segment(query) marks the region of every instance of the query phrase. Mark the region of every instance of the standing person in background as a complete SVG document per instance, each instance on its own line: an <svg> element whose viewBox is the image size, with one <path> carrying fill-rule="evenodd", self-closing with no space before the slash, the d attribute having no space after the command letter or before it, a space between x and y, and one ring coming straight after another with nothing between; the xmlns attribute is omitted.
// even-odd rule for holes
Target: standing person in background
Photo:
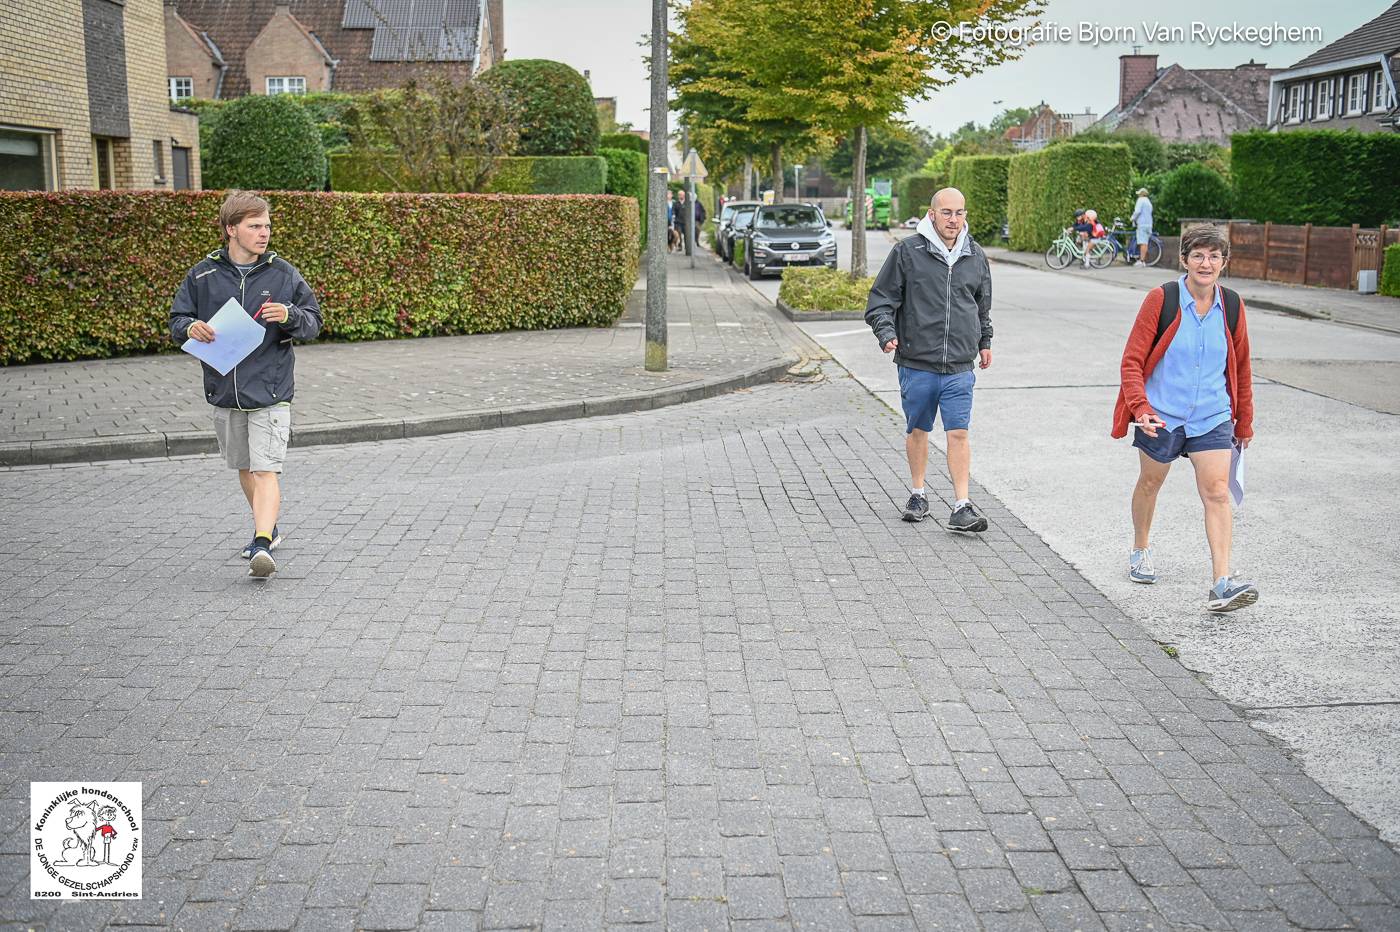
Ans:
<svg viewBox="0 0 1400 932"><path fill-rule="evenodd" d="M1151 237L1153 225L1153 207L1147 188L1140 188L1136 192L1137 198L1132 215L1131 220L1135 225L1135 239L1138 250L1138 260L1143 266L1147 264L1148 243Z"/></svg>
<svg viewBox="0 0 1400 932"><path fill-rule="evenodd" d="M239 555L250 560L249 575L265 579L277 570L271 553L281 542L277 524L281 502L279 476L282 471L290 433L294 377L293 340L313 340L319 333L323 322L316 297L297 269L268 249L271 234L270 207L263 198L248 192L230 191L220 208L218 221L224 247L208 255L188 272L174 299L170 314L170 334L178 343L189 339L212 344L218 335L208 322L231 297L237 300L245 312L265 328L262 343L225 376L203 364L204 395L211 406L218 446L229 468L235 469L252 513L254 534Z"/></svg>
<svg viewBox="0 0 1400 932"><path fill-rule="evenodd" d="M1133 542L1128 569L1130 580L1148 585L1157 581L1149 537L1159 491L1173 462L1181 456L1190 460L1205 513L1205 528L1211 556L1213 584L1208 592L1206 608L1212 612L1229 612L1255 603L1259 595L1256 585L1231 576L1232 517L1229 481L1233 446L1248 447L1253 436L1253 408L1250 353L1244 304L1238 294L1217 284L1229 256L1229 242L1220 230L1208 225L1192 228L1181 239L1181 257L1187 271L1177 279L1152 290L1144 299L1121 359L1121 388L1115 408L1112 437L1124 437L1131 422L1135 427L1133 446L1139 448L1139 476L1132 497Z"/></svg>

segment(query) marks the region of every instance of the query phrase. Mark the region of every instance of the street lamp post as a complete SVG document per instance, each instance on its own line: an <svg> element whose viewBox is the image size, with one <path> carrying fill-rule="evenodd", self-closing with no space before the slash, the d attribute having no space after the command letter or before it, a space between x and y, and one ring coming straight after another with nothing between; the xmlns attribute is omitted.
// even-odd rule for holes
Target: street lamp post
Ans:
<svg viewBox="0 0 1400 932"><path fill-rule="evenodd" d="M645 333L645 370L650 371L665 371L667 366L666 291L667 282L666 213L666 196L668 173L668 19L667 0L653 0L651 47L651 80L648 201L648 247Z"/></svg>

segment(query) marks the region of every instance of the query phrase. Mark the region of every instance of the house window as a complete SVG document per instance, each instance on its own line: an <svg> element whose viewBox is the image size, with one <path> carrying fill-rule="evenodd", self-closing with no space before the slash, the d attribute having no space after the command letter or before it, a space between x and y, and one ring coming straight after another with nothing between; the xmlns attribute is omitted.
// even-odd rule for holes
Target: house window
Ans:
<svg viewBox="0 0 1400 932"><path fill-rule="evenodd" d="M1316 82L1316 120L1326 120L1331 116L1332 110L1333 84L1331 78Z"/></svg>
<svg viewBox="0 0 1400 932"><path fill-rule="evenodd" d="M1386 110L1387 96L1387 85L1382 70L1378 69L1372 74L1372 88L1371 93L1372 99L1371 110L1376 111Z"/></svg>
<svg viewBox="0 0 1400 932"><path fill-rule="evenodd" d="M95 175L94 180L97 188L105 190L112 189L115 172L115 165L113 141L109 138L99 137L93 137L94 151Z"/></svg>
<svg viewBox="0 0 1400 932"><path fill-rule="evenodd" d="M1347 115L1356 115L1362 113L1365 108L1365 99L1364 74L1353 74L1347 78Z"/></svg>
<svg viewBox="0 0 1400 932"><path fill-rule="evenodd" d="M168 77L169 98L174 101L189 99L193 97L193 83L191 77Z"/></svg>
<svg viewBox="0 0 1400 932"><path fill-rule="evenodd" d="M306 78L302 76L266 77L266 94L271 95L288 93L297 94L306 94Z"/></svg>
<svg viewBox="0 0 1400 932"><path fill-rule="evenodd" d="M1299 84L1288 87L1287 122L1294 123L1301 121L1303 92L1303 86Z"/></svg>
<svg viewBox="0 0 1400 932"><path fill-rule="evenodd" d="M52 132L27 130L15 128L0 128L0 190L55 190L57 186L54 153L54 136Z"/></svg>

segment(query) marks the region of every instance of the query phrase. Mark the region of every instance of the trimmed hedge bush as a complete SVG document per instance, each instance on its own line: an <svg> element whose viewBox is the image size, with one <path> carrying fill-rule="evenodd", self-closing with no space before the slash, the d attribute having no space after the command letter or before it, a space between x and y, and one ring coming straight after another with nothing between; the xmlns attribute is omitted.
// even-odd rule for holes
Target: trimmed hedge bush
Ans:
<svg viewBox="0 0 1400 932"><path fill-rule="evenodd" d="M853 280L847 272L824 268L790 268L783 271L778 298L796 311L821 311L864 310L875 278L869 277Z"/></svg>
<svg viewBox="0 0 1400 932"><path fill-rule="evenodd" d="M1232 136L1231 164L1236 216L1262 222L1335 226L1376 226L1400 214L1400 134L1326 130L1303 130L1279 133L1253 132Z"/></svg>
<svg viewBox="0 0 1400 932"><path fill-rule="evenodd" d="M1177 232L1180 218L1231 218L1233 195L1229 182L1218 173L1201 163L1188 163L1168 172L1161 178L1159 195L1153 198L1154 224L1160 234L1172 235Z"/></svg>
<svg viewBox="0 0 1400 932"><path fill-rule="evenodd" d="M362 340L612 324L622 312L638 272L637 215L630 201L611 196L387 195L269 192L275 233L271 246L303 272L321 300L327 339ZM223 194L208 192L0 193L0 221L15 247L0 252L0 364L178 351L168 334L168 313L173 295L188 269L218 246L217 213Z"/></svg>
<svg viewBox="0 0 1400 932"><path fill-rule="evenodd" d="M900 180L896 189L899 211L902 216L898 218L898 223L912 216L924 216L934 193L948 185L948 176L944 174L928 174L920 173L907 176ZM892 223L897 221L892 217Z"/></svg>
<svg viewBox="0 0 1400 932"><path fill-rule="evenodd" d="M649 154L649 141L631 133L605 133L600 136L599 148L609 148L640 152L645 156Z"/></svg>
<svg viewBox="0 0 1400 932"><path fill-rule="evenodd" d="M517 194L604 194L607 189L607 160L601 156L539 157L508 156L497 159L497 168L484 193ZM385 193L392 192L396 186L377 169L372 158L355 151L347 151L330 155L331 190L342 193L364 192ZM392 163L394 156L387 153L383 158Z"/></svg>
<svg viewBox="0 0 1400 932"><path fill-rule="evenodd" d="M1010 245L1012 249L1040 252L1047 248L1065 227L1072 223L1074 209L1091 208L1097 210L1101 221L1108 225L1114 216L1128 217L1131 208L1132 172L1129 150L1124 144L1082 144L1068 143L1014 156L1008 169L1008 218L1010 222Z"/></svg>
<svg viewBox="0 0 1400 932"><path fill-rule="evenodd" d="M999 243L1003 224L1007 211L1007 174L1011 156L1007 155L958 156L952 160L950 172L950 185L962 191L967 202L969 231L973 237L984 244Z"/></svg>
<svg viewBox="0 0 1400 932"><path fill-rule="evenodd" d="M1384 254L1384 265L1381 279L1378 285L1378 290L1382 294L1394 297L1400 297L1400 243L1386 247Z"/></svg>
<svg viewBox="0 0 1400 932"><path fill-rule="evenodd" d="M289 95L274 95L249 95L232 101L221 110L217 123L209 137L209 164L202 167L203 185L211 189L236 188L268 190L322 190L327 176L326 156L319 131L307 111Z"/></svg>
<svg viewBox="0 0 1400 932"><path fill-rule="evenodd" d="M529 156L571 155L593 155L599 146L598 114L589 83L578 71L561 62L539 59L509 59L493 66L482 74L481 80L501 90L517 110L516 123L520 131L517 154Z"/></svg>
<svg viewBox="0 0 1400 932"><path fill-rule="evenodd" d="M606 193L634 198L638 206L640 230L640 242L645 245L647 233L647 217L646 213L648 176L647 169L647 156L634 150L600 148L598 154L607 161Z"/></svg>

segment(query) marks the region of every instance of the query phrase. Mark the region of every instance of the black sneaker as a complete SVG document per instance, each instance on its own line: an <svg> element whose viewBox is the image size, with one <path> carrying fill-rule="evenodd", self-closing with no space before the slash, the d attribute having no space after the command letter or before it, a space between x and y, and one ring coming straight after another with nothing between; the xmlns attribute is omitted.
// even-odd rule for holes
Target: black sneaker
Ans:
<svg viewBox="0 0 1400 932"><path fill-rule="evenodd" d="M911 494L902 516L905 522L916 522L924 520L929 515L929 506L925 496L915 494Z"/></svg>
<svg viewBox="0 0 1400 932"><path fill-rule="evenodd" d="M948 526L950 530L966 532L981 532L986 531L989 525L987 520L970 502L952 512Z"/></svg>

